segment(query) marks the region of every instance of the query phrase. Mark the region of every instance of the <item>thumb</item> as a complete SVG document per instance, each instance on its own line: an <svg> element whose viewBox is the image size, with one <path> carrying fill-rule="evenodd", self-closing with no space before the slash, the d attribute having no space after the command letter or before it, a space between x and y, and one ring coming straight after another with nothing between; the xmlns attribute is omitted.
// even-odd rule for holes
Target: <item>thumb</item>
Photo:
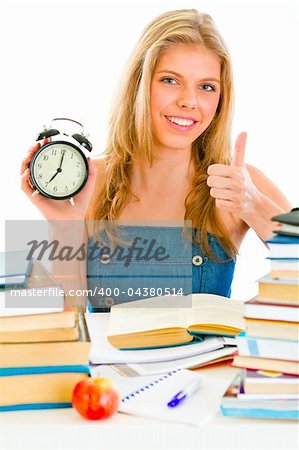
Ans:
<svg viewBox="0 0 299 450"><path fill-rule="evenodd" d="M243 132L238 135L238 136L236 140L234 151L231 162L230 166L241 166L241 167L245 166L245 152L247 137L247 132Z"/></svg>

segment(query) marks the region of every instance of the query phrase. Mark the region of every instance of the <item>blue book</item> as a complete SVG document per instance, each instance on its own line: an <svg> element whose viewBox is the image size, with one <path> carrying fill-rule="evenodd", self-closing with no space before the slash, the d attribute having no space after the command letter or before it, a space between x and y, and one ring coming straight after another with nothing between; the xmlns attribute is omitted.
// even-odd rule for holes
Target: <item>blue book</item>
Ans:
<svg viewBox="0 0 299 450"><path fill-rule="evenodd" d="M50 366L11 368L0 368L0 412L17 410L36 409L43 409L71 407L72 393L75 386L78 382L90 376L90 371L88 366L82 365L71 365L67 366Z"/></svg>
<svg viewBox="0 0 299 450"><path fill-rule="evenodd" d="M22 287L27 287L28 276L30 272L32 265L32 259L27 259L28 255L28 251L14 251L10 252L0 252L0 286L5 288Z"/></svg>
<svg viewBox="0 0 299 450"><path fill-rule="evenodd" d="M244 393L242 379L244 374L238 374L234 379L224 395L222 399L221 406L220 408L223 415L226 416L277 419L289 419L298 420L299 416L298 404L298 400L296 399L283 398L283 394L280 399L268 399L265 395L265 399L261 394L258 399L253 395L247 395L246 398L242 397Z"/></svg>
<svg viewBox="0 0 299 450"><path fill-rule="evenodd" d="M288 236L282 235L276 235L270 238L271 239L266 240L266 243L275 244L282 244L286 245L295 244L299 245L299 237Z"/></svg>

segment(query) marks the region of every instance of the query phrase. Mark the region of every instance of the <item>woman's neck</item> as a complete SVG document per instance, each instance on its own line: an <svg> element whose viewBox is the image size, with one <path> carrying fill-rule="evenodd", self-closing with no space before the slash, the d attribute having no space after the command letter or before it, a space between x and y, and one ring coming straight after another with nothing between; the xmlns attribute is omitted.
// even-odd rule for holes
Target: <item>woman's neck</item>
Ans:
<svg viewBox="0 0 299 450"><path fill-rule="evenodd" d="M146 193L149 192L155 195L171 191L175 188L180 190L190 186L190 179L192 178L193 170L193 165L191 161L191 153L186 151L177 151L173 150L159 152L150 167L149 162L139 161L133 164L131 182L132 192Z"/></svg>

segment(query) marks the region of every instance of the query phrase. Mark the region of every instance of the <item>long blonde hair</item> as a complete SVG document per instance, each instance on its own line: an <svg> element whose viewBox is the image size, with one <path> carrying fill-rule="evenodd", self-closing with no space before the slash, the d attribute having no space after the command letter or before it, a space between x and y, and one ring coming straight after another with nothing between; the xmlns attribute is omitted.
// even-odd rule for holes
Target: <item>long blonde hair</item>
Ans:
<svg viewBox="0 0 299 450"><path fill-rule="evenodd" d="M207 168L214 163L230 164L230 135L233 94L231 62L227 48L210 15L200 13L193 9L184 9L165 13L156 18L146 27L129 60L122 78L121 87L115 98L109 124L108 142L105 161L106 176L104 185L97 194L90 206L87 219L113 222L118 219L121 212L131 198L130 179L132 164L137 157L152 163L154 158L154 146L151 122L150 91L152 76L161 53L171 46L180 44L203 45L217 56L221 65L221 95L216 113L210 125L197 139L192 145L191 157L195 168L195 174L191 182L191 189L185 200L185 220L192 220L192 226L197 230L196 239L207 255L215 259L209 246L208 227L212 227L225 251L233 258L236 254L236 250L220 217L207 185Z"/></svg>

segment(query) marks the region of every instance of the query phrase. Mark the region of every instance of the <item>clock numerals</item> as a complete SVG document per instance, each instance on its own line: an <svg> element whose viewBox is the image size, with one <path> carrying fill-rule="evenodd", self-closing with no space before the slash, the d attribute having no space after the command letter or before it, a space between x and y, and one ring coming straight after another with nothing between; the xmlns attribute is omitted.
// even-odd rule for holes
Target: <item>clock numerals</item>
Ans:
<svg viewBox="0 0 299 450"><path fill-rule="evenodd" d="M40 192L54 199L67 198L77 193L86 182L86 165L83 157L79 151L66 144L58 143L53 143L38 154L34 164L31 169L34 180Z"/></svg>

